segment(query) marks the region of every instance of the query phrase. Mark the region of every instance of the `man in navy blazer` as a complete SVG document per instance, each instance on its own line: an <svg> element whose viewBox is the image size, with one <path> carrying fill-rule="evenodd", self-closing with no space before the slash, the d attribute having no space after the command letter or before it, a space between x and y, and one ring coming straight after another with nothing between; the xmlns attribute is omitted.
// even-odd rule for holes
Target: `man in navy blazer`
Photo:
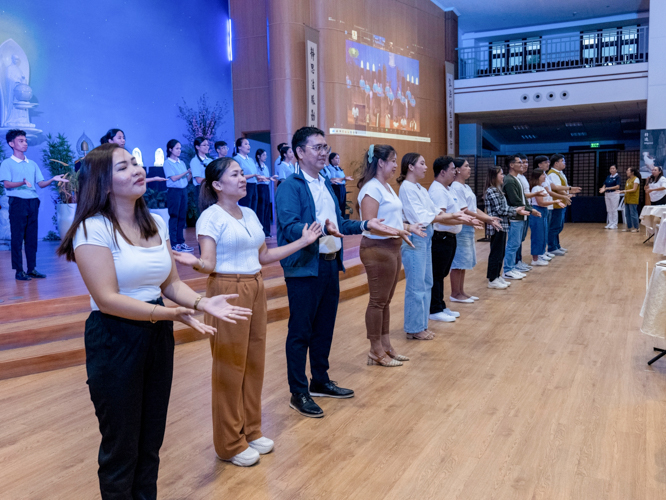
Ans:
<svg viewBox="0 0 666 500"><path fill-rule="evenodd" d="M351 398L354 394L353 390L338 387L328 376L328 362L339 298L339 271L344 271L342 240L343 235L358 234L367 229L377 234L396 236L398 231L383 224L377 219L362 221L346 220L342 217L337 200L329 180L319 173L324 166L331 148L326 144L324 132L316 127L305 127L296 131L292 140L292 149L298 161L295 173L282 183L276 193L278 245L282 246L300 238L304 225L319 221L325 233L318 241L281 260L287 288L290 312L286 350L289 383L291 395L290 407L307 417L324 417L323 411L311 397ZM305 371L308 349L312 376L309 388Z"/></svg>

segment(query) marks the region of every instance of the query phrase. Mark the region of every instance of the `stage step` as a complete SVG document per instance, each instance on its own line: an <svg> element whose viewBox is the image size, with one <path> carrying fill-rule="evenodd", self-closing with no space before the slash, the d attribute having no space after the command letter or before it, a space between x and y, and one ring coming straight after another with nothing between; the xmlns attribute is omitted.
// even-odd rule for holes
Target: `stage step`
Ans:
<svg viewBox="0 0 666 500"><path fill-rule="evenodd" d="M85 311L66 314L58 314L58 309L51 303L42 308L33 303L33 312L28 320L21 319L0 324L0 380L72 366L85 362L85 354L83 342L84 323L89 314L89 304L86 297ZM340 301L348 300L367 293L367 280L364 269L359 259L355 258L345 262L348 272L341 275L340 292ZM288 318L289 314L285 283L283 276L265 280L268 300L268 321L273 322ZM174 334L177 344L185 343L204 339L202 335L183 324L175 323ZM197 291L204 292L206 278L187 281ZM70 297L63 300L68 302L68 306L76 310L82 307L79 299Z"/></svg>

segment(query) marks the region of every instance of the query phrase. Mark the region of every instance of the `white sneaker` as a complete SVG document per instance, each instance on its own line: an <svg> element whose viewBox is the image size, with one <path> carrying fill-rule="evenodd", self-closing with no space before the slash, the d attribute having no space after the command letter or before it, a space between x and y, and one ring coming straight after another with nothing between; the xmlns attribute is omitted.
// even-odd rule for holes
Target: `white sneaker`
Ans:
<svg viewBox="0 0 666 500"><path fill-rule="evenodd" d="M616 225L612 225L607 229L616 229L619 227Z"/></svg>
<svg viewBox="0 0 666 500"><path fill-rule="evenodd" d="M229 459L223 460L230 462L235 465L241 467L246 467L251 466L257 463L260 459L260 455L258 451L251 447L249 447L242 452Z"/></svg>
<svg viewBox="0 0 666 500"><path fill-rule="evenodd" d="M563 247L560 247L559 250L564 251L562 252L567 253L568 251L569 250Z"/></svg>
<svg viewBox="0 0 666 500"><path fill-rule="evenodd" d="M610 225L606 225L604 229L610 229Z"/></svg>
<svg viewBox="0 0 666 500"><path fill-rule="evenodd" d="M453 322L457 319L453 316L449 315L444 312L440 312L435 314L430 314L429 317L430 320L446 322Z"/></svg>
<svg viewBox="0 0 666 500"><path fill-rule="evenodd" d="M458 318L460 315L460 313L455 311L453 311L448 308L447 308L442 311L446 314L455 318Z"/></svg>
<svg viewBox="0 0 666 500"><path fill-rule="evenodd" d="M565 253L562 249L558 249L551 252L551 253L556 256L564 256L565 254Z"/></svg>
<svg viewBox="0 0 666 500"><path fill-rule="evenodd" d="M555 257L555 255L549 252L547 252L543 255L547 255L546 256L551 258L551 259Z"/></svg>
<svg viewBox="0 0 666 500"><path fill-rule="evenodd" d="M538 257L538 258L546 261L551 261L552 259L553 258L547 255L548 254L544 254L539 256Z"/></svg>
<svg viewBox="0 0 666 500"><path fill-rule="evenodd" d="M273 450L274 446L274 441L263 436L248 443L250 447L256 450L260 454L268 454Z"/></svg>
<svg viewBox="0 0 666 500"><path fill-rule="evenodd" d="M532 268L532 267L528 265L521 261L520 262L516 264L515 269L516 269L520 272L528 272L533 269Z"/></svg>
<svg viewBox="0 0 666 500"><path fill-rule="evenodd" d="M502 283L498 278L493 281L488 281L488 288L495 289L504 289L508 288L508 284Z"/></svg>
<svg viewBox="0 0 666 500"><path fill-rule="evenodd" d="M500 283L501 283L507 286L507 287L511 285L511 282L505 280L503 276L500 276L500 277L496 279L499 279Z"/></svg>
<svg viewBox="0 0 666 500"><path fill-rule="evenodd" d="M514 270L509 271L504 273L504 277L510 279L514 280L518 280L523 279L524 275L514 269Z"/></svg>
<svg viewBox="0 0 666 500"><path fill-rule="evenodd" d="M532 266L545 266L549 265L549 262L545 260L543 260L539 258L535 262L534 259L531 263Z"/></svg>

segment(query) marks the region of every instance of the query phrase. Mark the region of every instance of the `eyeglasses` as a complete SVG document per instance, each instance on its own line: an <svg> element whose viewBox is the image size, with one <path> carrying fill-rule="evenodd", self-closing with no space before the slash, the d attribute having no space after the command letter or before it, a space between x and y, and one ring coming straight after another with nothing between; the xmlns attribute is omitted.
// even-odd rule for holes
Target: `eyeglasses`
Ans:
<svg viewBox="0 0 666 500"><path fill-rule="evenodd" d="M306 145L305 147L312 149L318 154L321 154L322 152L327 154L330 153L331 149L330 145L324 144L317 144L319 145L312 146Z"/></svg>

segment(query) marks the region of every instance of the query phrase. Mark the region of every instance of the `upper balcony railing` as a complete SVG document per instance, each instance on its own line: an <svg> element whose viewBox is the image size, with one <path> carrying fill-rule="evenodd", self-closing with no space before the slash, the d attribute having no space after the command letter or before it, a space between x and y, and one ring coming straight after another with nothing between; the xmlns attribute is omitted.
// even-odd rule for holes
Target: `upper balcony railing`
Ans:
<svg viewBox="0 0 666 500"><path fill-rule="evenodd" d="M458 49L459 57L459 79L518 74L567 69L604 66L648 62L648 26L634 26L612 29L605 29L592 32L583 32L578 35L559 37L543 37L503 42L493 42L487 45Z"/></svg>

